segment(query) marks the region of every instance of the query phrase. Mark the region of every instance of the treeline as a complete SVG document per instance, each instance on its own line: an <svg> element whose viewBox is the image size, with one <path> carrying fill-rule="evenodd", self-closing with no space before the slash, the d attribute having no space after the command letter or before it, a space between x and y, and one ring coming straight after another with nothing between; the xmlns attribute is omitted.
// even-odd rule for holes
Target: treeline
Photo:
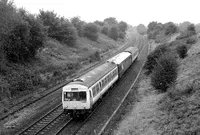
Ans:
<svg viewBox="0 0 200 135"><path fill-rule="evenodd" d="M39 14L34 15L21 8L17 9L12 1L5 0L1 0L0 3L0 69L0 99L6 97L11 97L23 91L29 91L33 90L35 86L43 85L42 83L44 82L41 78L40 68L43 66L36 68L33 72L33 69L27 66L35 66L34 62L41 64L37 54L45 47L48 46L49 41L55 40L65 46L74 47L77 43L77 39L80 37L84 37L95 42L98 42L99 34L101 33L106 35L115 40L118 40L119 38L124 39L126 33L127 25L124 21L119 22L113 17L108 18L103 21L96 21L92 23L87 23L83 21L78 17L74 17L70 19L65 18L58 15L53 11L48 11L40 10ZM66 69L76 68L79 67L75 65L70 66L70 62L66 67L69 67ZM99 58L100 57L99 53L94 53L95 57L90 59ZM55 68L52 64L47 69L52 70ZM53 73L53 75L57 76L58 72ZM54 71L59 71L59 68Z"/></svg>
<svg viewBox="0 0 200 135"><path fill-rule="evenodd" d="M172 22L169 22L164 24L156 22L150 22L148 26L147 35L148 35L148 39L156 39L157 37L158 36L162 34L166 35L170 35L175 33L178 32L178 26Z"/></svg>
<svg viewBox="0 0 200 135"><path fill-rule="evenodd" d="M46 11L40 10L39 15L33 15L29 13L23 9L17 9L12 2L8 2L8 0L2 0L0 3L1 8L0 19L0 29L1 27L0 36L0 45L3 51L5 58L11 62L18 63L28 62L35 58L38 49L44 46L44 42L49 38L55 39L63 44L70 46L76 45L77 37L85 37L93 41L97 41L99 36L99 31L106 35L115 40L118 40L118 38L124 39L126 33L127 25L124 21L119 22L113 17L108 18L103 21L96 21L93 23L87 23L83 21L78 17L74 17L69 20L67 18L58 16L57 14L52 11Z"/></svg>
<svg viewBox="0 0 200 135"><path fill-rule="evenodd" d="M179 24L172 23L174 22L169 22L164 24L156 22L150 22L148 25L147 36L148 34L148 39L152 39L156 40L162 35L163 35L167 36L178 32L181 33L181 36L186 38L195 34L196 32L199 33L200 31L200 24L197 24L195 25L187 21L184 22ZM194 32L195 30L195 33Z"/></svg>

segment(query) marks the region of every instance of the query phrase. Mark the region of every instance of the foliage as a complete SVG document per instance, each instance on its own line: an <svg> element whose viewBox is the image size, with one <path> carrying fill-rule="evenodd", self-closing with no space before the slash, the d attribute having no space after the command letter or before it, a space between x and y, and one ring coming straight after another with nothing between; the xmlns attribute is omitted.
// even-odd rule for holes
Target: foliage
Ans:
<svg viewBox="0 0 200 135"><path fill-rule="evenodd" d="M108 35L108 28L107 27L103 27L102 32L103 34Z"/></svg>
<svg viewBox="0 0 200 135"><path fill-rule="evenodd" d="M180 32L184 32L188 29L187 28L191 23L187 21L184 22L180 24L179 23L179 28Z"/></svg>
<svg viewBox="0 0 200 135"><path fill-rule="evenodd" d="M125 32L119 32L119 33L118 37L122 39L124 39L126 34Z"/></svg>
<svg viewBox="0 0 200 135"><path fill-rule="evenodd" d="M98 29L96 24L92 23L89 23L85 25L84 30L84 36L93 41L97 41L98 37L99 37L98 33Z"/></svg>
<svg viewBox="0 0 200 135"><path fill-rule="evenodd" d="M170 35L176 33L178 31L178 27L173 23L171 22L169 22L165 24L165 35Z"/></svg>
<svg viewBox="0 0 200 135"><path fill-rule="evenodd" d="M23 72L22 70L20 71L14 71L8 75L7 80L10 86L9 88L11 96L13 96L17 94L19 92L21 92L27 90L33 90L33 86L36 86L40 84L41 80L41 78L40 78L38 73L30 71L31 70L23 69Z"/></svg>
<svg viewBox="0 0 200 135"><path fill-rule="evenodd" d="M83 28L85 24L85 22L80 20L80 18L78 17L73 17L72 19L71 17L71 22L76 29L78 33L78 36L81 37L83 36Z"/></svg>
<svg viewBox="0 0 200 135"><path fill-rule="evenodd" d="M187 28L187 32L190 33L192 34L190 35L195 35L196 34L195 25L194 24L190 24Z"/></svg>
<svg viewBox="0 0 200 135"><path fill-rule="evenodd" d="M76 43L77 38L77 34L75 29L73 25L66 19L62 17L61 18L57 16L58 15L51 11L44 11L40 10L40 15L39 13L38 18L42 20L44 25L48 27L48 36L66 44L70 46L74 46Z"/></svg>
<svg viewBox="0 0 200 135"><path fill-rule="evenodd" d="M187 38L186 41L187 44L194 44L198 41L194 38L190 37L191 38Z"/></svg>
<svg viewBox="0 0 200 135"><path fill-rule="evenodd" d="M173 54L168 53L168 54L163 55L157 60L158 64L156 65L154 70L151 76L151 85L155 88L160 92L166 92L169 87L174 83L175 83L177 76L178 68L178 64L176 59L173 55Z"/></svg>
<svg viewBox="0 0 200 135"><path fill-rule="evenodd" d="M195 29L196 33L200 33L200 23L195 25Z"/></svg>
<svg viewBox="0 0 200 135"><path fill-rule="evenodd" d="M118 38L118 30L116 26L114 26L109 30L108 35L109 37L115 40L119 39Z"/></svg>
<svg viewBox="0 0 200 135"><path fill-rule="evenodd" d="M38 49L42 47L46 37L44 28L41 22L39 22L34 16L28 15L26 15L22 18L25 20L16 25L16 26L11 32L7 34L3 41L4 45L3 48L7 59L12 62L28 62L33 59L35 58L36 54Z"/></svg>
<svg viewBox="0 0 200 135"><path fill-rule="evenodd" d="M146 74L148 75L152 73L154 69L154 68L157 64L157 59L161 57L160 56L164 54L165 53L170 51L169 47L165 44L163 44L158 46L157 46L154 51L150 53L147 57L147 61L145 63L144 67L146 70Z"/></svg>
<svg viewBox="0 0 200 135"><path fill-rule="evenodd" d="M148 36L148 39L156 39L156 36L160 34L160 32L161 34L164 29L164 25L160 23L154 22L150 22L148 26L147 32Z"/></svg>
<svg viewBox="0 0 200 135"><path fill-rule="evenodd" d="M147 33L147 29L145 25L141 24L140 23L137 27L137 32L142 35L146 34Z"/></svg>
<svg viewBox="0 0 200 135"><path fill-rule="evenodd" d="M103 26L104 24L104 22L96 20L94 23L100 26Z"/></svg>
<svg viewBox="0 0 200 135"><path fill-rule="evenodd" d="M90 60L90 62L99 61L100 61L101 58L100 55L99 51L96 51L96 52L89 56Z"/></svg>
<svg viewBox="0 0 200 135"><path fill-rule="evenodd" d="M117 18L111 17L104 19L104 23L108 23L110 25L116 25L118 23L116 19Z"/></svg>
<svg viewBox="0 0 200 135"><path fill-rule="evenodd" d="M118 30L121 32L125 32L126 31L128 26L126 22L120 21L122 22L119 22L118 26Z"/></svg>
<svg viewBox="0 0 200 135"><path fill-rule="evenodd" d="M176 47L176 50L179 55L179 57L183 59L184 58L187 56L187 50L188 52L187 47L186 45L180 45Z"/></svg>

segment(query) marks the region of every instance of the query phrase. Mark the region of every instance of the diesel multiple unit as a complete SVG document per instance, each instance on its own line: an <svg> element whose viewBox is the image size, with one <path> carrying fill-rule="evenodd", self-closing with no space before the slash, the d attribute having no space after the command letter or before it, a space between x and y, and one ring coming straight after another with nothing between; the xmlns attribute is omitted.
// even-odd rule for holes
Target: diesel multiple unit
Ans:
<svg viewBox="0 0 200 135"><path fill-rule="evenodd" d="M72 117L78 117L87 113L91 112L96 102L98 102L104 94L124 73L131 65L137 58L139 53L137 47L129 47L124 51L120 53L108 60L103 64L83 75L78 78L75 79L63 87L62 94L62 102L63 108L65 113L70 113Z"/></svg>

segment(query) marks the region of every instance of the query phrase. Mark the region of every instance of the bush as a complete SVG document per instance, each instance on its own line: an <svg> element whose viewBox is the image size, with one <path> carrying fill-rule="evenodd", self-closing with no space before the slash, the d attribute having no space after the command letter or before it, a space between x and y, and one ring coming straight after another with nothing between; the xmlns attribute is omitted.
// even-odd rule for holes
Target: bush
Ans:
<svg viewBox="0 0 200 135"><path fill-rule="evenodd" d="M124 39L126 34L125 32L119 32L119 38Z"/></svg>
<svg viewBox="0 0 200 135"><path fill-rule="evenodd" d="M96 25L97 24L91 23L89 23L85 25L84 30L84 36L93 41L97 41L99 35L98 34L98 29Z"/></svg>
<svg viewBox="0 0 200 135"><path fill-rule="evenodd" d="M10 89L11 96L13 96L18 93L21 92L29 90L33 90L34 87L32 86L36 86L40 84L41 82L41 78L40 78L38 73L34 72L24 69L22 70L24 71L17 71L19 72L14 71L10 74L9 74L7 78L8 80L8 82L10 86L9 91Z"/></svg>
<svg viewBox="0 0 200 135"><path fill-rule="evenodd" d="M113 39L116 40L118 39L118 31L117 27L113 26L109 31L108 36Z"/></svg>
<svg viewBox="0 0 200 135"><path fill-rule="evenodd" d="M169 87L174 83L175 83L177 76L178 68L178 64L175 57L170 53L171 54L167 53L168 54L163 55L158 59L158 63L155 67L153 72L151 76L151 85L160 92L166 92Z"/></svg>
<svg viewBox="0 0 200 135"><path fill-rule="evenodd" d="M58 17L54 12L50 11L44 11L40 10L40 15L39 13L38 18L43 21L44 26L48 27L48 36L66 44L70 46L74 46L76 44L77 36L77 32L73 25L66 19L64 18Z"/></svg>
<svg viewBox="0 0 200 135"><path fill-rule="evenodd" d="M96 51L95 53L89 56L90 60L91 61L89 62L100 61L101 58L100 55L99 51Z"/></svg>
<svg viewBox="0 0 200 135"><path fill-rule="evenodd" d="M168 46L166 45L168 44L163 44L161 45L156 47L154 51L150 53L147 57L147 61L145 63L144 68L146 69L146 73L147 75L151 74L154 68L157 64L157 59L166 52L169 52L170 50Z"/></svg>
<svg viewBox="0 0 200 135"><path fill-rule="evenodd" d="M103 34L108 35L108 28L107 27L103 27L102 32Z"/></svg>
<svg viewBox="0 0 200 135"><path fill-rule="evenodd" d="M186 41L187 44L195 44L197 42L195 38L188 38Z"/></svg>
<svg viewBox="0 0 200 135"><path fill-rule="evenodd" d="M74 26L76 29L78 33L78 36L81 37L83 36L83 27L85 23L84 21L81 21L79 17L73 17L71 20L71 22Z"/></svg>
<svg viewBox="0 0 200 135"><path fill-rule="evenodd" d="M35 59L36 54L38 49L42 47L46 38L45 28L43 27L42 23L35 19L33 16L30 15L23 19L25 20L21 22L16 25L16 27L5 36L3 41L4 45L3 48L6 55L6 58L11 62L17 63L18 62L28 62L33 59Z"/></svg>
<svg viewBox="0 0 200 135"><path fill-rule="evenodd" d="M170 35L176 33L178 31L178 27L173 23L171 22L169 22L165 24L166 28L165 29L165 35Z"/></svg>
<svg viewBox="0 0 200 135"><path fill-rule="evenodd" d="M186 45L180 45L176 47L176 50L179 55L179 57L183 59L184 58L187 56L187 50L188 52L187 47Z"/></svg>

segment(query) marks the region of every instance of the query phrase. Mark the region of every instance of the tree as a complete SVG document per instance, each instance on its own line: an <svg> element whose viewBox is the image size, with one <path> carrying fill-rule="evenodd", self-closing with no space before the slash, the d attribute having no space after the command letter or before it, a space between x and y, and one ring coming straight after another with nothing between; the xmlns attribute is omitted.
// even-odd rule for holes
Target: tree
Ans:
<svg viewBox="0 0 200 135"><path fill-rule="evenodd" d="M179 25L179 29L181 32L185 32L187 29L187 28L191 23L187 21L184 22L180 24Z"/></svg>
<svg viewBox="0 0 200 135"><path fill-rule="evenodd" d="M7 35L5 38L4 43L3 41L4 45L3 48L7 59L12 62L29 62L30 60L35 58L36 54L38 49L42 47L46 38L46 35L44 27L41 22L36 19L35 17L30 15L26 15L26 18L21 23L17 24L15 28L9 33Z"/></svg>
<svg viewBox="0 0 200 135"><path fill-rule="evenodd" d="M138 33L142 35L146 34L147 30L146 26L142 24L139 24L137 27L137 29Z"/></svg>
<svg viewBox="0 0 200 135"><path fill-rule="evenodd" d="M200 23L195 25L195 29L196 33L200 33Z"/></svg>
<svg viewBox="0 0 200 135"><path fill-rule="evenodd" d="M100 26L103 26L104 24L104 22L96 20L94 23Z"/></svg>
<svg viewBox="0 0 200 135"><path fill-rule="evenodd" d="M126 31L128 26L126 22L121 21L120 23L119 21L118 27L119 31L124 32Z"/></svg>
<svg viewBox="0 0 200 135"><path fill-rule="evenodd" d="M164 25L160 23L154 22L150 22L148 26L147 32L149 40L150 39L156 39L156 36L163 32L164 28Z"/></svg>
<svg viewBox="0 0 200 135"><path fill-rule="evenodd" d="M108 36L113 39L116 40L118 39L118 30L116 26L113 26L109 31Z"/></svg>
<svg viewBox="0 0 200 135"><path fill-rule="evenodd" d="M196 34L195 25L194 24L190 24L189 26L188 24L187 31L189 33L191 33L191 35L195 35Z"/></svg>
<svg viewBox="0 0 200 135"><path fill-rule="evenodd" d="M73 17L72 19L71 17L71 22L77 30L79 38L80 37L84 36L83 35L83 28L85 24L85 22L80 20L80 18L78 17Z"/></svg>
<svg viewBox="0 0 200 135"><path fill-rule="evenodd" d="M93 41L97 41L98 37L98 29L96 24L92 23L89 23L85 25L84 30L84 36Z"/></svg>
<svg viewBox="0 0 200 135"><path fill-rule="evenodd" d="M104 23L108 23L110 25L116 25L118 23L116 19L117 18L111 17L104 19Z"/></svg>
<svg viewBox="0 0 200 135"><path fill-rule="evenodd" d="M173 22L169 22L163 25L165 25L165 35L170 35L176 33L178 30L178 28Z"/></svg>
<svg viewBox="0 0 200 135"><path fill-rule="evenodd" d="M77 34L76 30L72 24L66 19L63 17L59 17L52 11L44 11L40 10L40 15L39 13L38 18L42 20L44 25L48 27L48 36L66 44L70 46L74 46L76 44Z"/></svg>
<svg viewBox="0 0 200 135"><path fill-rule="evenodd" d="M103 34L108 35L108 28L107 27L103 27L102 32Z"/></svg>
<svg viewBox="0 0 200 135"><path fill-rule="evenodd" d="M167 54L161 56L157 61L158 64L156 66L151 76L151 85L159 91L162 92L166 92L169 87L174 83L177 77L178 69L178 64L176 59L173 54L169 53L165 53Z"/></svg>

